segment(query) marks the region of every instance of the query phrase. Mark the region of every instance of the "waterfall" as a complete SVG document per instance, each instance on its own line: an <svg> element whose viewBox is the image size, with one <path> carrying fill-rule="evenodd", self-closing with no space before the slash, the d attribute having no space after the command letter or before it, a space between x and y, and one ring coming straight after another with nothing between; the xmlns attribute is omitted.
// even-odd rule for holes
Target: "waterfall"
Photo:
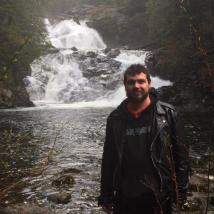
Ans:
<svg viewBox="0 0 214 214"><path fill-rule="evenodd" d="M36 105L40 105L72 107L90 107L117 106L125 97L125 93L122 84L122 73L130 64L137 63L144 63L146 55L146 51L126 50L121 50L117 49L111 50L107 50L105 44L99 34L93 29L88 27L85 20L77 23L72 20L65 20L53 25L46 19L45 21L48 34L48 39L54 47L58 50L56 53L43 56L35 60L31 65L31 75L25 79L26 87L31 99ZM157 88L161 86L172 84L168 81L164 81L154 76L152 79L153 86Z"/></svg>
<svg viewBox="0 0 214 214"><path fill-rule="evenodd" d="M97 32L93 29L88 27L86 23L86 21L80 21L80 23L79 24L72 20L65 20L55 25L51 25L49 21L45 18L46 27L49 34L49 38L53 46L57 48L58 49L66 49L74 47L78 48L80 50L85 50L102 49L106 48L106 46L102 39Z"/></svg>

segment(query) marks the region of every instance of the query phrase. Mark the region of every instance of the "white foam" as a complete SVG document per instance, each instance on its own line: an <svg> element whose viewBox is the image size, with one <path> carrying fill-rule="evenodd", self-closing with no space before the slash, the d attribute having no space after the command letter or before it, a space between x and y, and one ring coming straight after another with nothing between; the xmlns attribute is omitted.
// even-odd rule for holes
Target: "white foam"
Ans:
<svg viewBox="0 0 214 214"><path fill-rule="evenodd" d="M55 108L80 108L97 107L95 108L104 107L116 107L125 97L125 92L123 87L118 81L118 88L114 91L109 91L99 86L90 83L90 80L84 77L78 62L72 56L73 51L70 49L63 49L65 48L69 48L74 46L84 52L87 50L96 50L98 55L105 55L102 49L106 47L106 46L102 39L96 31L88 27L85 22L77 23L72 20L65 20L55 25L51 25L47 19L45 21L51 42L55 47L59 49L58 53L46 55L34 61L31 66L32 68L32 76L27 79L28 84L27 87L31 99L38 108L31 108L32 110L36 109ZM122 78L124 70L130 65L134 63L139 63L144 64L147 52L138 50L121 50L121 52L114 60L121 62L121 65L116 76L117 80L119 75ZM158 88L165 85L171 85L171 81L164 81L157 77L152 77L152 86ZM80 102L73 102L77 100Z"/></svg>
<svg viewBox="0 0 214 214"><path fill-rule="evenodd" d="M87 26L86 22L84 21L79 22L81 23L77 23L73 20L66 20L62 21L55 25L51 25L49 21L46 19L45 21L49 35L50 40L53 46L57 48L58 49L75 47L80 50L87 50L102 49L106 48L106 44L103 41L101 37L97 32L97 31Z"/></svg>

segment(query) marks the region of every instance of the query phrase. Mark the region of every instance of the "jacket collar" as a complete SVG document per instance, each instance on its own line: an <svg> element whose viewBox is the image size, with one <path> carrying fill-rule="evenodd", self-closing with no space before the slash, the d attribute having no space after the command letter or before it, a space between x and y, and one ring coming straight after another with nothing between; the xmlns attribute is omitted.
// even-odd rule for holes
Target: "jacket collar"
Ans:
<svg viewBox="0 0 214 214"><path fill-rule="evenodd" d="M161 101L157 101L156 104L157 115L158 114L163 115L167 114L166 113L161 104Z"/></svg>
<svg viewBox="0 0 214 214"><path fill-rule="evenodd" d="M128 101L128 99L125 99L113 113L114 116L122 116L124 112L124 108L126 108L123 106L126 106ZM164 109L161 104L162 104L162 102L158 100L155 102L156 108L156 110L157 114L162 115L166 115L166 111Z"/></svg>

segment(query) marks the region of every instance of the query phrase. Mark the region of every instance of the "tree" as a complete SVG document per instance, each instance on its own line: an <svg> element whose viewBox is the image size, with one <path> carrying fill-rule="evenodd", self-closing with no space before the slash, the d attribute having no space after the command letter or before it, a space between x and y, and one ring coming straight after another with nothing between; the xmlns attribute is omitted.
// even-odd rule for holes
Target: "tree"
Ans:
<svg viewBox="0 0 214 214"><path fill-rule="evenodd" d="M26 0L20 0L16 1L10 0L5 1L0 1L0 39L1 43L0 52L0 78L6 78L8 72L15 63L24 64L22 65L31 64L32 60L39 56L46 47L44 40L46 36L45 34L44 25L41 14L42 11L41 8L42 1Z"/></svg>
<svg viewBox="0 0 214 214"><path fill-rule="evenodd" d="M197 0L173 0L148 0L146 7L147 7L146 14L147 12L149 32L151 40L156 40L157 44L156 47L156 51L158 50L160 55L166 64L171 67L172 71L176 71L184 72L185 76L189 75L190 77L194 75L197 79L197 85L205 89L205 85L207 91L208 87L210 92L214 92L213 88L214 78L213 66L210 64L213 60L213 51L214 31L214 27L212 23L213 18L213 0L207 0L203 1Z"/></svg>

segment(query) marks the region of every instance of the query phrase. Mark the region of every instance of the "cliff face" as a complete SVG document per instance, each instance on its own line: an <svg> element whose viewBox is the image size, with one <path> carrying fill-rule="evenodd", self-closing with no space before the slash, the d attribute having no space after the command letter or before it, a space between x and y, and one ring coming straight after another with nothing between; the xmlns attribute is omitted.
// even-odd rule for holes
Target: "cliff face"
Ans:
<svg viewBox="0 0 214 214"><path fill-rule="evenodd" d="M33 103L30 101L29 96L25 88L23 80L25 76L27 76L30 69L27 65L24 69L21 65L17 64L14 64L4 77L4 80L0 81L0 108L4 108L23 107L28 107L33 106Z"/></svg>
<svg viewBox="0 0 214 214"><path fill-rule="evenodd" d="M22 106L31 106L33 105L29 98L24 85L23 79L30 74L30 64L33 60L41 55L48 47L45 41L45 26L42 17L42 10L44 6L37 1L31 0L26 1L22 0L16 1L9 0L5 1L0 1L0 39L1 43L0 50L0 108L8 108Z"/></svg>
<svg viewBox="0 0 214 214"><path fill-rule="evenodd" d="M108 47L112 48L116 48L125 46L131 49L141 48L148 43L148 26L146 17L145 12L145 1L137 1L130 4L124 3L127 1L104 1L100 0L102 1L96 2L90 1L90 3L86 3L68 10L68 11L65 10L63 14L58 18L73 18L77 20L88 19L88 25L93 28L97 30L104 40ZM58 17L53 15L52 15L53 19Z"/></svg>
<svg viewBox="0 0 214 214"><path fill-rule="evenodd" d="M130 14L125 13L122 9L118 11L118 10L110 8L106 8L106 10L110 12L104 13L100 13L100 15L98 16L94 16L89 24L89 25L97 30L101 35L106 42L108 46L113 48L117 47L126 46L131 49L137 49L142 47L148 43L148 31L146 23L142 13Z"/></svg>

